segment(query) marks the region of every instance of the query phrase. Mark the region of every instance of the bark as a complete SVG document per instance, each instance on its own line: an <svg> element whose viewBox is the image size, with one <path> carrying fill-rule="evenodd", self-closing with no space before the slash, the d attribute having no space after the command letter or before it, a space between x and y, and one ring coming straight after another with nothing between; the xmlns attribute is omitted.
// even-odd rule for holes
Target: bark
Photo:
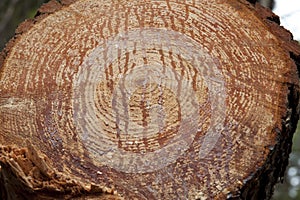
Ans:
<svg viewBox="0 0 300 200"><path fill-rule="evenodd" d="M27 18L33 17L36 12L36 11L41 4L48 1L49 0L1 0L0 5L0 47L1 51L4 48L5 44L8 40L14 36L14 34L15 30L19 24Z"/></svg>
<svg viewBox="0 0 300 200"><path fill-rule="evenodd" d="M36 17L21 24L16 31L16 35L2 52L0 60L0 196L5 199L202 199L270 199L274 184L283 176L291 148L291 141L299 116L299 85L300 49L290 33L279 26L279 18L269 10L242 0L232 1L222 0L179 3L175 1L64 1L51 1L40 8Z"/></svg>

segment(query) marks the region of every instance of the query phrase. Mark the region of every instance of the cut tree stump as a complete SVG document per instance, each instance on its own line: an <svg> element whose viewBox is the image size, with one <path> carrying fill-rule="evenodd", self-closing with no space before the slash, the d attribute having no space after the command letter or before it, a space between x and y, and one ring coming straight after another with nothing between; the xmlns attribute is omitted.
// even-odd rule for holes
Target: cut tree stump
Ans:
<svg viewBox="0 0 300 200"><path fill-rule="evenodd" d="M27 20L19 26L14 37L2 52L0 64L0 199L212 199L270 199L274 184L284 175L299 114L299 79L297 70L300 66L300 49L289 32L279 26L279 18L270 11L259 6L242 0L180 1L149 1L64 0L50 2L40 8L35 18Z"/></svg>

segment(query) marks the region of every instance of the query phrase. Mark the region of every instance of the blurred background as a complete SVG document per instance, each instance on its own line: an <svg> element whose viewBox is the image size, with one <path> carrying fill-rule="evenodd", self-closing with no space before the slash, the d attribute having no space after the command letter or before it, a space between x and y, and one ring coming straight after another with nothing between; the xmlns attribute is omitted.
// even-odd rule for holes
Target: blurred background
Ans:
<svg viewBox="0 0 300 200"><path fill-rule="evenodd" d="M5 45L14 34L14 32L18 24L28 18L33 18L35 15L38 8L44 3L50 0L0 0L0 52L4 47ZM292 152L290 156L290 160L283 183L277 184L275 188L275 192L272 200L300 200L300 126L298 122L298 127L293 139L293 148ZM300 0L258 0L262 5L271 9L280 17L281 21L281 25L292 32L294 36L294 39L300 41Z"/></svg>
<svg viewBox="0 0 300 200"><path fill-rule="evenodd" d="M36 13L38 8L44 3L50 1L48 0L0 0L0 50L2 50L6 43L12 37L13 37L16 27L25 19L29 18L33 18Z"/></svg>

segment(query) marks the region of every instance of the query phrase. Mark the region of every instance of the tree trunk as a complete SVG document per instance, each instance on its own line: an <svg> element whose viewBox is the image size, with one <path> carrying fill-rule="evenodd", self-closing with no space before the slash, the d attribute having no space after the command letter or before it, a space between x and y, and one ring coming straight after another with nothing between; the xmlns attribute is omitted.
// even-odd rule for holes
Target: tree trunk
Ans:
<svg viewBox="0 0 300 200"><path fill-rule="evenodd" d="M19 26L16 35L2 52L0 62L0 190L2 199L186 199L270 199L275 182L283 175L291 148L291 140L298 119L299 83L297 71L300 61L300 48L289 33L278 25L278 17L257 4L252 4L242 0L230 1L225 0L201 1L100 1L67 0L50 2L41 7L35 19L26 21Z"/></svg>
<svg viewBox="0 0 300 200"><path fill-rule="evenodd" d="M40 5L49 0L1 0L0 3L0 47L1 51L3 49L5 44L14 34L14 32L17 26L25 19L29 17L33 17L34 14Z"/></svg>

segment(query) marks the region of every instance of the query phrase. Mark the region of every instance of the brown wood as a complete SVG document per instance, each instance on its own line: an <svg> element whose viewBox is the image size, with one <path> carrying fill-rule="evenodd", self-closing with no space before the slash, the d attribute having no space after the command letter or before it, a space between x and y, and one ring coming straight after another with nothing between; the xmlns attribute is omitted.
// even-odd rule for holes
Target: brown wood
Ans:
<svg viewBox="0 0 300 200"><path fill-rule="evenodd" d="M292 137L298 119L299 83L297 71L300 61L300 49L289 33L278 25L280 19L268 10L241 0L231 1L224 0L200 1L105 1L70 0L66 1L52 1L41 7L36 17L21 24L14 37L0 55L0 194L3 199L162 199L268 199L271 195L273 186L283 174L288 161Z"/></svg>

